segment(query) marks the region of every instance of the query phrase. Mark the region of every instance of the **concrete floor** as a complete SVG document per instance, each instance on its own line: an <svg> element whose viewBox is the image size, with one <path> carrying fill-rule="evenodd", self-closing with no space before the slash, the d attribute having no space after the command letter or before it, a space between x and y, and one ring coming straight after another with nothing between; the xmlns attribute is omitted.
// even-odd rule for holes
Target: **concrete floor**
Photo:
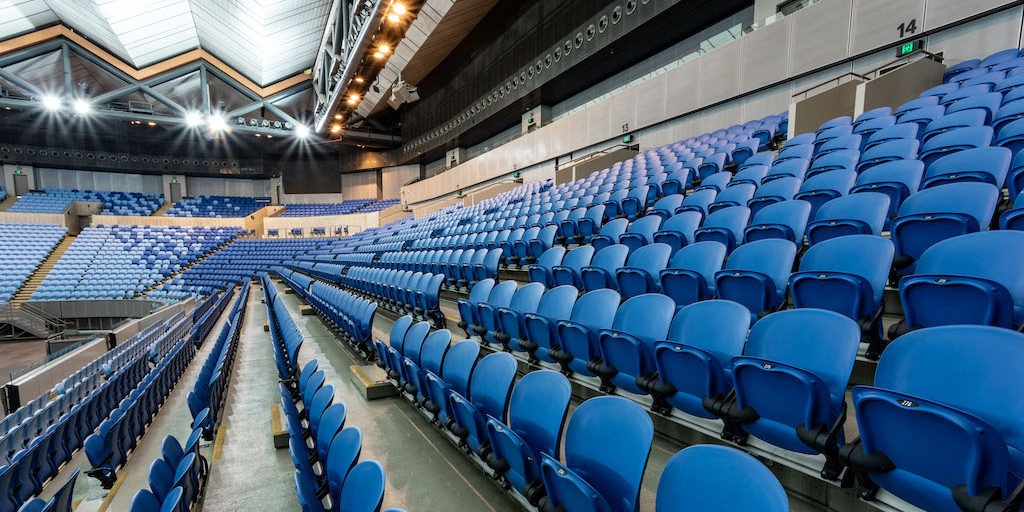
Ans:
<svg viewBox="0 0 1024 512"><path fill-rule="evenodd" d="M11 373L33 363L43 360L46 356L46 344L45 340L30 340L28 341L6 341L0 344L0 350L4 354L0 361L0 378L5 382L10 382Z"/></svg>

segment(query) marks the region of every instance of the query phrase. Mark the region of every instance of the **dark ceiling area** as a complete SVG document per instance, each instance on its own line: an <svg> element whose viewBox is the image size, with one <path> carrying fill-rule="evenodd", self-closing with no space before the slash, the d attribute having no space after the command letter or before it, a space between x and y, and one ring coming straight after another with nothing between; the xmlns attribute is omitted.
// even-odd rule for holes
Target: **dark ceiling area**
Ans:
<svg viewBox="0 0 1024 512"><path fill-rule="evenodd" d="M578 0L531 0L523 2L502 1L456 49L453 53L420 84L421 101L402 110L403 139L408 141L439 123L421 121L446 120L477 100L515 71L606 6L605 2ZM424 163L443 158L446 149L476 145L520 123L522 113L539 105L554 105L698 32L710 25L748 7L751 2L743 0L705 0L680 2L534 90L518 101L478 121L448 144L423 153L416 161ZM547 20L558 20L554 25Z"/></svg>

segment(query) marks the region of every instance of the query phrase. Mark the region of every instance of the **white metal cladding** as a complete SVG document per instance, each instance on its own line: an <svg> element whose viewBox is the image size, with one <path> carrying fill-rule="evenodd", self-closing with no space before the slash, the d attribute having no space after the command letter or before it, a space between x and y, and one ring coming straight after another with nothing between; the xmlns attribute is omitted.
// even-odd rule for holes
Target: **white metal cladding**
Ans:
<svg viewBox="0 0 1024 512"><path fill-rule="evenodd" d="M931 30L965 18L986 12L997 7L1012 3L1008 0L927 0L924 19L924 30Z"/></svg>
<svg viewBox="0 0 1024 512"><path fill-rule="evenodd" d="M701 71L700 103L705 105L717 102L734 96L738 94L740 52L741 44L737 41L733 41L718 48L699 59Z"/></svg>
<svg viewBox="0 0 1024 512"><path fill-rule="evenodd" d="M895 2L888 0L857 0L854 5L851 34L850 55L857 55L877 47L895 43L905 38L924 32L924 8L925 0L902 0Z"/></svg>
<svg viewBox="0 0 1024 512"><path fill-rule="evenodd" d="M789 54L780 50L788 47L792 17L787 17L768 26L746 35L740 39L741 50L740 55L740 92L747 92L785 79L788 75Z"/></svg>
<svg viewBox="0 0 1024 512"><path fill-rule="evenodd" d="M825 0L792 14L793 30L790 47L790 76L801 74L844 59L848 56L849 33L851 9L851 0Z"/></svg>
<svg viewBox="0 0 1024 512"><path fill-rule="evenodd" d="M135 67L141 68L197 48L204 49L255 82L264 85L286 78L312 66L331 7L331 0L0 0L0 41L57 22L63 23Z"/></svg>

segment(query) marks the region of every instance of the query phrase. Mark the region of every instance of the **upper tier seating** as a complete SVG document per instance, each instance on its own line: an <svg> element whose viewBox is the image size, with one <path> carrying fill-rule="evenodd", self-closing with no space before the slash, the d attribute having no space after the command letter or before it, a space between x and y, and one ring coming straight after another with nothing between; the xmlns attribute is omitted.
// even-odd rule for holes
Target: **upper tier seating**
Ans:
<svg viewBox="0 0 1024 512"><path fill-rule="evenodd" d="M246 197L198 195L182 199L172 206L165 215L175 217L214 217L218 218L245 217L270 204L270 197Z"/></svg>
<svg viewBox="0 0 1024 512"><path fill-rule="evenodd" d="M360 199L356 200L346 200L339 203L307 203L283 204L286 208L284 212L280 213L278 217L305 217L318 216L341 215L354 213L368 206L375 201L371 199Z"/></svg>
<svg viewBox="0 0 1024 512"><path fill-rule="evenodd" d="M391 207L396 205L400 203L400 199L389 199L385 200L378 200L359 210L359 213L368 213L380 211Z"/></svg>
<svg viewBox="0 0 1024 512"><path fill-rule="evenodd" d="M149 226L101 226L84 229L32 296L34 300L119 299L130 299L197 260L237 236L240 231L236 228L177 227Z"/></svg>
<svg viewBox="0 0 1024 512"><path fill-rule="evenodd" d="M102 203L101 215L151 216L164 202L163 194L152 194L129 192L117 192L44 188L29 193L21 197L8 211L12 212L33 213L63 213L74 201Z"/></svg>
<svg viewBox="0 0 1024 512"><path fill-rule="evenodd" d="M0 223L0 247L2 251L0 258L0 304L7 302L39 265L60 242L67 232L67 228L54 224L6 223Z"/></svg>

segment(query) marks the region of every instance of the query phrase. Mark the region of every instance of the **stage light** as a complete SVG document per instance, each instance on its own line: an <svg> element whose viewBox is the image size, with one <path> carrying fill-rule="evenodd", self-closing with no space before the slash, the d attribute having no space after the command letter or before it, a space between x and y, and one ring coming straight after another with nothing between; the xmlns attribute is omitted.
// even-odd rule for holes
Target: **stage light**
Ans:
<svg viewBox="0 0 1024 512"><path fill-rule="evenodd" d="M91 107L90 103L82 99L80 99L75 101L73 106L75 113L81 116L87 115L90 111Z"/></svg>
<svg viewBox="0 0 1024 512"><path fill-rule="evenodd" d="M61 101L59 97L53 96L44 96L42 99L42 103L45 109L52 111L55 111L61 108Z"/></svg>
<svg viewBox="0 0 1024 512"><path fill-rule="evenodd" d="M391 51L388 45L381 45L379 48L379 52L385 54Z"/></svg>
<svg viewBox="0 0 1024 512"><path fill-rule="evenodd" d="M190 112L186 114L186 122L189 127L195 127L201 125L203 121L200 113L196 112Z"/></svg>
<svg viewBox="0 0 1024 512"><path fill-rule="evenodd" d="M356 77L355 80L358 83L363 83L364 81L364 79L360 77Z"/></svg>
<svg viewBox="0 0 1024 512"><path fill-rule="evenodd" d="M307 137L310 133L309 128L304 125L300 125L296 126L295 131L296 136L303 139Z"/></svg>
<svg viewBox="0 0 1024 512"><path fill-rule="evenodd" d="M148 125L149 126L154 127L158 124L155 122L151 121L147 123Z"/></svg>
<svg viewBox="0 0 1024 512"><path fill-rule="evenodd" d="M384 54L379 52L375 52L377 53L374 53L374 57L378 59L383 58L384 56Z"/></svg>
<svg viewBox="0 0 1024 512"><path fill-rule="evenodd" d="M222 116L218 114L214 114L209 116L207 123L211 131L216 132L220 132L226 130L227 128L226 122Z"/></svg>
<svg viewBox="0 0 1024 512"><path fill-rule="evenodd" d="M399 3L395 3L397 4L392 5L391 9L395 14L399 14L400 15L405 13L406 12L406 8L403 4Z"/></svg>
<svg viewBox="0 0 1024 512"><path fill-rule="evenodd" d="M400 21L400 17L396 14L393 13L388 15L388 20L393 23L397 23Z"/></svg>
<svg viewBox="0 0 1024 512"><path fill-rule="evenodd" d="M336 124L332 126L331 131L333 133L339 133L341 130L341 126L337 124Z"/></svg>

